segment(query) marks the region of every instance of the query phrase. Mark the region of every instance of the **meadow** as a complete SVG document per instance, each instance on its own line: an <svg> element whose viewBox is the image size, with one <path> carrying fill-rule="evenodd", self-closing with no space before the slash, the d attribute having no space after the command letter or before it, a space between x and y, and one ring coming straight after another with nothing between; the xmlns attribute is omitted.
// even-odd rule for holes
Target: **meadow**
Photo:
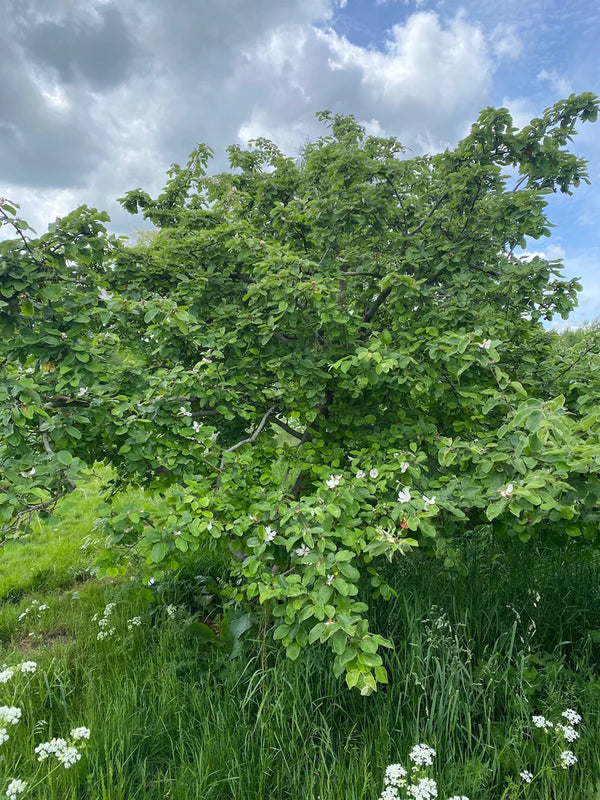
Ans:
<svg viewBox="0 0 600 800"><path fill-rule="evenodd" d="M386 766L397 763L410 767L409 752L423 742L436 750L433 766L415 765L411 798L518 798L576 800L600 798L600 567L595 550L576 540L547 550L539 544L499 543L480 534L464 544L461 568L449 569L417 552L393 562L388 576L397 594L391 601L370 602L373 627L388 632L395 648L385 657L391 683L364 698L333 676L326 648L311 648L292 663L273 639L271 619L255 612L223 612L213 586L224 566L207 555L193 558L175 581L142 586L135 572L123 578L98 580L93 573L102 544L94 527L100 482L92 478L63 501L52 518L34 522L29 535L4 544L0 566L0 637L5 674L0 673L0 705L22 709L17 723L1 723L9 738L0 747L0 788L21 780L7 796L70 800L318 800L376 800L382 795ZM67 766L59 748L39 762L33 748L59 737L82 756ZM579 738L570 745L558 731L566 708L580 714ZM90 738L74 741L68 732L88 728ZM565 767L559 754L571 750L578 761ZM438 794L427 793L426 776L436 780ZM553 728L534 725L533 715L555 724Z"/></svg>

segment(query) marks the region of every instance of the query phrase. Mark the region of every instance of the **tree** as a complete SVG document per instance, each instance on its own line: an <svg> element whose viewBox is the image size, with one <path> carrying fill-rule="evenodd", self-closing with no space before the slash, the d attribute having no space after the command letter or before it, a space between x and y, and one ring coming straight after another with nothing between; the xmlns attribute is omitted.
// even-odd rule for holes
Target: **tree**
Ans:
<svg viewBox="0 0 600 800"><path fill-rule="evenodd" d="M274 634L294 660L305 645L326 641L335 655L333 670L366 695L387 679L379 649L391 643L370 629L359 583L369 583L374 596L391 596L378 565L419 547L452 563L457 545L471 529L489 525L497 536L597 539L599 490L598 407L566 408L536 365L551 358L553 339L541 323L574 308L578 283L561 277L561 262L517 257L527 238L549 235L545 195L570 191L587 177L585 162L565 149L579 122L596 119L598 102L590 93L564 99L519 131L506 109L486 109L454 151L408 159L397 139L369 137L353 117L320 113L330 133L306 147L300 164L284 156L273 143L259 138L249 150L229 147L230 173L206 175L211 149L199 146L184 167L172 165L164 191L155 199L138 188L121 199L126 210L142 212L158 231L138 246L127 246L105 233L106 216L82 206L37 239L29 239L14 206L4 203L1 213L18 237L1 245L0 517L9 536L34 513L50 509L88 464L104 460L116 470L115 487L139 484L154 492L154 505L113 515L106 522L115 554L109 575L124 567L123 543L144 554L146 578L174 568L198 548L215 547L233 556L227 595L234 601L266 604L276 622Z"/></svg>

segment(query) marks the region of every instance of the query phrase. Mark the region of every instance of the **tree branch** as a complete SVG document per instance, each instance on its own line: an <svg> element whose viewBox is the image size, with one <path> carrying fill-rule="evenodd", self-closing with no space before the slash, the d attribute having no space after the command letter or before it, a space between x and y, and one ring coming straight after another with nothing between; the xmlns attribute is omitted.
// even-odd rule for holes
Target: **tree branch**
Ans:
<svg viewBox="0 0 600 800"><path fill-rule="evenodd" d="M224 466L226 454L235 451L244 445L253 443L258 437L265 426L270 415L275 411L276 405L272 405L263 416L257 427L251 435L228 448L223 450L219 467L219 473L222 473ZM221 475L219 474L217 481L217 488L219 488Z"/></svg>
<svg viewBox="0 0 600 800"><path fill-rule="evenodd" d="M303 434L293 428L283 421L276 417L271 418L272 423L277 425L289 434L302 441L303 437Z"/></svg>

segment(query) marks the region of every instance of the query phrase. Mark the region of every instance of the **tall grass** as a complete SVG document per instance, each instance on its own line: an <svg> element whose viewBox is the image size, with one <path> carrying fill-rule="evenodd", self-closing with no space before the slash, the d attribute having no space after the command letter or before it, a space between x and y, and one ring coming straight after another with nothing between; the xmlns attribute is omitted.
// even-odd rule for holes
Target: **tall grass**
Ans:
<svg viewBox="0 0 600 800"><path fill-rule="evenodd" d="M86 755L78 765L42 783L33 795L41 800L191 800L377 800L386 764L403 760L415 742L427 742L438 751L435 768L442 798L461 793L473 800L521 797L572 800L600 797L600 650L589 631L600 630L598 561L572 546L558 550L498 546L479 538L465 552L466 574L457 574L418 555L389 566L397 598L372 605L372 626L392 637L396 647L387 658L391 685L367 699L349 691L331 673L328 652L315 648L289 663L259 625L244 637L240 656L235 659L188 633L186 621L205 611L197 592L163 585L150 601L147 591L129 592L129 582L56 588L37 597L50 605L43 618L17 616L31 604L32 594L0 607L3 661L14 663L25 654L40 665L20 703L23 709L18 756L4 745L0 762L0 791L12 777L27 778L33 744L85 724L93 732ZM520 770L541 771L548 756L532 733L531 714L559 715L567 707L577 708L583 716L577 766L538 778L529 787L518 782ZM116 635L99 642L97 619L108 600L117 603L111 617ZM165 606L175 599L180 610L170 619ZM143 624L128 631L127 621L138 614ZM206 575L215 565L199 563L196 571ZM35 589L21 581L19 593ZM36 546L35 535L24 548ZM81 531L88 529L78 514Z"/></svg>

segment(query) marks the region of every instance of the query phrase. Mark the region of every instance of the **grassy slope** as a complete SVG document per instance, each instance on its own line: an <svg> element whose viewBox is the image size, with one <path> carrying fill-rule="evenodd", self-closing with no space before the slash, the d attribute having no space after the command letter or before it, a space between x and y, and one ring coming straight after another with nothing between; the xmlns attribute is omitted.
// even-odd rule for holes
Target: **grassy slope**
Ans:
<svg viewBox="0 0 600 800"><path fill-rule="evenodd" d="M25 544L12 544L0 561L0 635L5 663L13 664L26 657L39 661L39 673L0 685L0 703L21 705L24 717L2 748L0 790L14 777L31 780L33 745L84 724L93 731L86 758L69 772L61 769L38 787L32 797L67 800L191 800L376 800L386 764L405 759L412 745L422 740L437 748L436 771L441 799L461 793L473 800L522 797L569 800L600 797L600 647L593 645L586 631L600 628L598 569L593 559L581 559L573 547L558 554L529 551L529 560L482 543L471 549L469 576L448 575L438 565L415 558L393 564L399 598L373 608L373 627L390 632L397 647L388 660L392 684L374 697L363 698L347 691L331 674L328 656L316 648L291 664L259 629L246 636L241 657L232 661L185 633L185 621L200 610L198 597L165 585L158 593L159 602L149 602L143 593L131 594L126 584L80 583L93 555L79 547L90 531L97 494L94 486L69 496L59 515L36 529ZM537 772L548 766L537 733L531 736L531 713L557 715L568 706L579 709L584 718L576 768L545 773L529 787L509 788L522 768ZM116 634L98 642L98 623L91 618L110 600L118 603L109 621ZM166 604L174 599L180 608L173 620L166 614ZM129 631L126 621L139 613L143 624ZM48 603L49 609L38 615L31 600ZM17 617L27 608L33 609L20 622ZM210 563L198 566L206 574Z"/></svg>

